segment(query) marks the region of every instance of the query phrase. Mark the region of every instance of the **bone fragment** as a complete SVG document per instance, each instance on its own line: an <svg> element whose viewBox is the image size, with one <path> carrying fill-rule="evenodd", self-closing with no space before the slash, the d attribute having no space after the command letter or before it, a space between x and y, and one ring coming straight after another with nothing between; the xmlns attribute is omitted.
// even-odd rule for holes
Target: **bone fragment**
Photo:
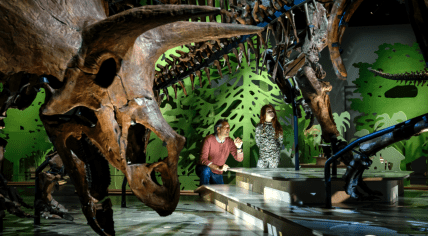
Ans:
<svg viewBox="0 0 428 236"><path fill-rule="evenodd" d="M201 6L205 5L205 0L198 0L199 6ZM206 22L206 16L202 16L201 18L200 16L201 22Z"/></svg>
<svg viewBox="0 0 428 236"><path fill-rule="evenodd" d="M275 81L277 74L278 66L280 57L279 53L280 55L280 47L278 46L275 48L277 57L276 58L274 69L272 75L272 79Z"/></svg>
<svg viewBox="0 0 428 236"><path fill-rule="evenodd" d="M245 45L244 43L240 43L238 44L244 55L247 61L248 66L250 66L250 62L249 55L247 53L247 49L246 51Z"/></svg>
<svg viewBox="0 0 428 236"><path fill-rule="evenodd" d="M209 15L209 21L212 22L216 22L216 15ZM215 3L214 0L208 0L207 5L210 6L215 7Z"/></svg>
<svg viewBox="0 0 428 236"><path fill-rule="evenodd" d="M167 97L167 101L169 101L169 96L167 88L164 88L163 91L164 93Z"/></svg>
<svg viewBox="0 0 428 236"><path fill-rule="evenodd" d="M227 64L229 71L229 73L232 73L232 70L230 65L229 58L227 54L224 54L223 57L225 61Z"/></svg>
<svg viewBox="0 0 428 236"><path fill-rule="evenodd" d="M266 42L264 38L263 38L261 33L258 33L257 36L258 40L262 41L261 42L261 45L262 43L265 51L268 47Z"/></svg>
<svg viewBox="0 0 428 236"><path fill-rule="evenodd" d="M209 68L207 67L205 67L204 70L208 79L209 83L209 85L211 85L210 76Z"/></svg>
<svg viewBox="0 0 428 236"><path fill-rule="evenodd" d="M288 33L289 33L284 24L284 19L281 17L279 17L278 20L283 30L283 32L284 42L287 44L286 40L287 42L288 40Z"/></svg>
<svg viewBox="0 0 428 236"><path fill-rule="evenodd" d="M175 95L175 99L177 99L177 87L174 83L172 86L174 90Z"/></svg>
<svg viewBox="0 0 428 236"><path fill-rule="evenodd" d="M236 19L241 25L246 25L246 21L242 18L238 16Z"/></svg>
<svg viewBox="0 0 428 236"><path fill-rule="evenodd" d="M310 27L311 23L309 15L308 5L306 2L304 5L306 19L307 23L307 28L308 26L309 28L308 32L309 40L312 40L312 37L313 29L309 27L309 25Z"/></svg>
<svg viewBox="0 0 428 236"><path fill-rule="evenodd" d="M202 75L201 70L200 72L199 70L194 73L199 77L200 87L202 87Z"/></svg>
<svg viewBox="0 0 428 236"><path fill-rule="evenodd" d="M333 6L328 22L328 47L329 47L331 62L332 60L334 70L337 77L342 80L346 80L347 74L346 69L343 63L342 59L340 55L338 41L339 39L338 28L340 21L339 15L342 15L345 9L346 5L346 0L337 0Z"/></svg>
<svg viewBox="0 0 428 236"><path fill-rule="evenodd" d="M217 70L219 74L221 77L222 79L223 77L220 64L218 60L216 60L215 59L214 64L217 68Z"/></svg>
<svg viewBox="0 0 428 236"><path fill-rule="evenodd" d="M281 44L282 42L283 34L280 23L276 22L275 22L274 26L275 30L276 41L280 43L277 44Z"/></svg>
<svg viewBox="0 0 428 236"><path fill-rule="evenodd" d="M350 19L355 12L356 10L362 2L364 0L359 0L355 1L352 1L350 5L346 10L346 13L344 17L343 18L343 22L349 22ZM338 39L339 44L341 44L343 35L346 28L346 25L344 24L342 24L339 29L339 41Z"/></svg>
<svg viewBox="0 0 428 236"><path fill-rule="evenodd" d="M254 8L252 12L252 16L256 22L257 23L261 22L260 21L257 16L257 14L259 10L259 5L258 0L256 0L254 6Z"/></svg>
<svg viewBox="0 0 428 236"><path fill-rule="evenodd" d="M191 82L192 92L194 89L194 75L192 74L190 74L190 78Z"/></svg>
<svg viewBox="0 0 428 236"><path fill-rule="evenodd" d="M234 54L238 62L238 68L241 67L241 58L239 56L238 52L236 48L233 48L232 51Z"/></svg>
<svg viewBox="0 0 428 236"><path fill-rule="evenodd" d="M259 65L258 64L260 55L259 54L258 48L257 50L255 49L253 44L253 40L249 38L247 38L246 40L247 42L247 46L248 44L253 51L254 51L255 55L256 59L255 57L256 63L256 72L258 75L258 69Z"/></svg>
<svg viewBox="0 0 428 236"><path fill-rule="evenodd" d="M184 85L182 81L178 81L178 82L182 88L185 95L187 96L187 92Z"/></svg>
<svg viewBox="0 0 428 236"><path fill-rule="evenodd" d="M290 20L292 28L293 28L294 35L297 41L298 44L299 42L299 37L298 37L296 28L294 19L294 15L292 11L292 10L288 12L286 12L287 19L288 18Z"/></svg>
<svg viewBox="0 0 428 236"><path fill-rule="evenodd" d="M268 39L269 33L270 32L272 32L274 40L275 46L278 44L277 37L272 24L269 24L268 26L268 30L267 37Z"/></svg>
<svg viewBox="0 0 428 236"><path fill-rule="evenodd" d="M220 0L220 8L223 10L220 12L225 12L225 0ZM225 14L221 14L221 22L223 23L227 22L225 20Z"/></svg>

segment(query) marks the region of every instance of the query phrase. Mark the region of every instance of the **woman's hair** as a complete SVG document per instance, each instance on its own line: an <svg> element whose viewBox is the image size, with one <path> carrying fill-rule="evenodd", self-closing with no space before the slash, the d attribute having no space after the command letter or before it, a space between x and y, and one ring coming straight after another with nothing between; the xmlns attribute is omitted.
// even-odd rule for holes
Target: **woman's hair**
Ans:
<svg viewBox="0 0 428 236"><path fill-rule="evenodd" d="M268 105L264 105L261 109L260 116L260 124L264 125L264 124L266 120L266 112L268 108L271 108L274 113L274 117L272 120L272 124L275 130L275 138L277 138L280 136L278 135L283 135L283 131L282 127L278 121L276 112L273 106L269 104L266 104Z"/></svg>

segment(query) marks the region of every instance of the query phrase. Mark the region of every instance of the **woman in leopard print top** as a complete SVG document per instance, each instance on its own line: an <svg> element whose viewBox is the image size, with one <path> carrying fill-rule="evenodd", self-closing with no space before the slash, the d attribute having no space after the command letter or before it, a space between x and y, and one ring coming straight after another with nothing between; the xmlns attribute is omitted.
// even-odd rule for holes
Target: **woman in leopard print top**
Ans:
<svg viewBox="0 0 428 236"><path fill-rule="evenodd" d="M283 131L281 126L278 121L277 116L275 110L272 105L266 105L262 107L260 117L260 123L256 126L255 137L256 143L259 148L259 159L257 163L257 168L277 168L279 162L280 152L283 141Z"/></svg>

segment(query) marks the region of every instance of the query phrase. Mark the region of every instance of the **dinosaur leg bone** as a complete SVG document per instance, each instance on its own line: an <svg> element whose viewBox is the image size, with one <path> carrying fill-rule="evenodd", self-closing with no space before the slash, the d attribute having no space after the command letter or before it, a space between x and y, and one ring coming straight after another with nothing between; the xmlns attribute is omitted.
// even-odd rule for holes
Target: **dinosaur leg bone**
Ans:
<svg viewBox="0 0 428 236"><path fill-rule="evenodd" d="M340 136L332 116L329 96L326 92L331 91L332 87L328 82L319 81L315 75L317 73L309 66L303 66L301 73L298 74L297 81L300 88L303 96L311 108L313 113L319 122L321 126L322 130L322 137L325 142L329 144L331 135Z"/></svg>

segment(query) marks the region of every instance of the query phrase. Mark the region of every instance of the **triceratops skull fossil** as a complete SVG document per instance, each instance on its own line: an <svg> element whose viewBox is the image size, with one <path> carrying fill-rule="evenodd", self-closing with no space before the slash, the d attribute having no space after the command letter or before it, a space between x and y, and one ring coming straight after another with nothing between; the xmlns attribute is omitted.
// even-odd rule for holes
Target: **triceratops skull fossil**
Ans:
<svg viewBox="0 0 428 236"><path fill-rule="evenodd" d="M179 199L179 183L177 173L177 164L179 155L185 143L185 138L177 134L163 118L158 105L159 95L153 91L154 71L155 62L168 49L189 43L260 32L262 28L242 25L179 21L219 13L220 9L196 6L149 6L132 9L107 18L105 12L105 3L101 0L56 2L40 0L33 0L16 3L3 0L0 4L0 27L3 34L0 38L0 71L8 81L12 81L18 73L28 74L31 78L46 77L42 85L30 80L30 87L43 86L47 92L45 104L41 107L40 116L50 137L62 159L66 169L74 183L82 205L82 209L91 227L99 234L114 234L111 206L107 200L102 205L97 203L107 195L107 189L110 183L108 163L124 173L134 194L143 202L155 210L162 216L170 215L175 209ZM167 144L168 157L156 163L150 164L145 163L145 152L151 130ZM153 170L161 173L163 185L156 184L149 176Z"/></svg>

